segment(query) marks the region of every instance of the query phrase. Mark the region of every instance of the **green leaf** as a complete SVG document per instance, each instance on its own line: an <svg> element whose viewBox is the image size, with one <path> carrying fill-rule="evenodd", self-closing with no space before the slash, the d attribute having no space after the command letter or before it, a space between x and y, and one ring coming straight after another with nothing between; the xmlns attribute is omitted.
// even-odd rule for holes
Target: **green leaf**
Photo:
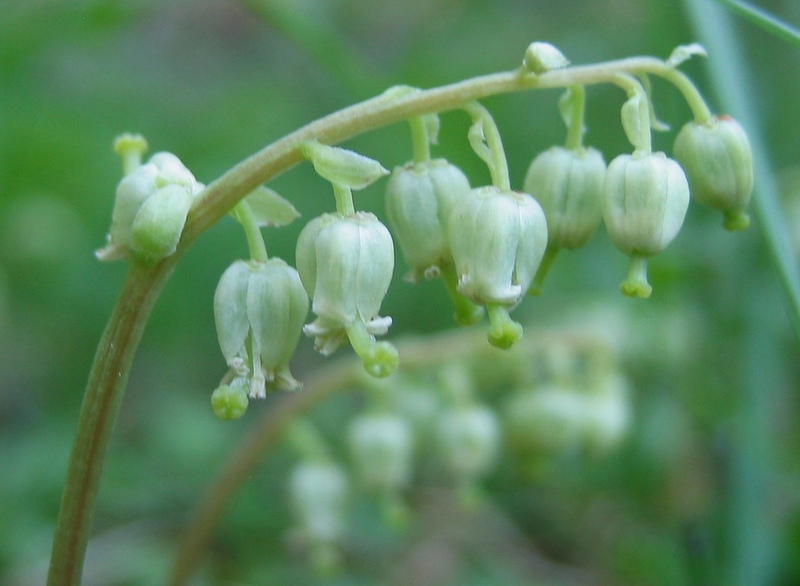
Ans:
<svg viewBox="0 0 800 586"><path fill-rule="evenodd" d="M765 11L758 8L736 0L716 0L721 4L726 7L739 16L759 26L768 32L776 36L797 46L800 46L800 30L786 23Z"/></svg>
<svg viewBox="0 0 800 586"><path fill-rule="evenodd" d="M243 201L247 203L259 227L277 227L287 225L301 215L292 204L273 190L264 186L261 186L246 196ZM235 207L230 213L239 223L244 223L243 219L239 217L237 208Z"/></svg>

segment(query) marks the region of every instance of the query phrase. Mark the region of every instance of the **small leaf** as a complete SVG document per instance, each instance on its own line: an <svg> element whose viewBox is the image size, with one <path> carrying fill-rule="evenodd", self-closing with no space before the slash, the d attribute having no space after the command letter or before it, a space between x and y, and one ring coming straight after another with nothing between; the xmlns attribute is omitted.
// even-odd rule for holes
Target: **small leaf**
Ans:
<svg viewBox="0 0 800 586"><path fill-rule="evenodd" d="M301 215L292 204L273 190L264 186L260 186L244 198L255 218L258 227L277 227L287 225ZM242 222L238 215L235 207L230 213L237 221Z"/></svg>
<svg viewBox="0 0 800 586"><path fill-rule="evenodd" d="M313 163L316 172L325 179L331 182L350 189L357 190L364 188L382 177L389 174L389 171L382 167L378 161L372 159L347 149L327 145L314 141L307 141L301 147L302 154Z"/></svg>
<svg viewBox="0 0 800 586"><path fill-rule="evenodd" d="M686 45L681 45L675 48L666 62L666 66L674 68L696 55L706 57L707 53L704 47L698 43L693 43Z"/></svg>
<svg viewBox="0 0 800 586"><path fill-rule="evenodd" d="M645 90L647 96L651 129L660 132L665 132L670 130L670 126L656 117L655 108L652 98L652 87L649 76L645 75L640 75L638 78Z"/></svg>
<svg viewBox="0 0 800 586"><path fill-rule="evenodd" d="M486 142L486 138L484 128L484 121L478 117L470 127L468 133L468 140L475 153L486 163L491 167L492 163L492 153Z"/></svg>
<svg viewBox="0 0 800 586"><path fill-rule="evenodd" d="M424 122L428 135L428 139L431 144L438 144L438 136L440 128L440 120L438 114L434 113L423 115Z"/></svg>
<svg viewBox="0 0 800 586"><path fill-rule="evenodd" d="M642 149L646 146L643 142L643 133L647 124L649 124L649 113L647 113L647 100L645 96L637 94L626 101L621 108L621 118L624 131L630 143L637 149Z"/></svg>

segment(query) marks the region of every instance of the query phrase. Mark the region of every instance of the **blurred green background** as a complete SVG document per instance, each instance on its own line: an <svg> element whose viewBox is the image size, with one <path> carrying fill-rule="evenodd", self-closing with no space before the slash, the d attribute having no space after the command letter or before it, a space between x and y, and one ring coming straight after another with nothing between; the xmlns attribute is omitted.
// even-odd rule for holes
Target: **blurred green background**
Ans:
<svg viewBox="0 0 800 586"><path fill-rule="evenodd" d="M124 276L125 264L99 264L91 253L103 244L121 168L110 146L117 133L144 133L153 151L173 151L205 183L251 153L307 122L400 83L428 87L518 66L529 41L546 39L578 64L644 54L667 57L676 45L698 40L680 5L672 0L446 0L375 2L363 0L111 1L2 0L0 15L0 584L42 584L78 409L93 353ZM620 448L600 460L564 457L535 481L502 468L485 488L498 523L477 531L486 543L517 543L517 555L501 555L479 541L468 547L437 536L428 547L446 570L436 582L415 581L408 573L411 537L391 533L363 511L352 519L350 550L373 541L335 577L322 581L285 542L290 523L283 486L293 456L284 449L256 472L235 499L202 565L208 584L800 584L800 413L798 409L798 351L757 222L743 234L723 233L717 215L693 204L679 238L652 263L653 297L645 303L622 298L617 287L627 264L601 229L586 249L559 257L541 299L528 299L517 311L531 337L542 327L558 327L582 312L625 323L620 360L632 384L633 428ZM181 263L154 311L135 363L106 466L86 569L86 584L155 584L164 582L178 536L196 499L269 403L256 405L239 423L218 422L209 408L209 396L226 367L216 345L211 300L218 277L231 261L246 254L246 242L228 217L203 236ZM800 50L742 22L736 24L752 75L750 86L773 167L788 174L800 155ZM565 138L555 91L496 97L485 101L502 131L514 186L518 187L533 156ZM424 335L451 327L451 309L439 283L406 284L402 259L383 311L395 319L389 337ZM617 115L623 96L617 88L589 89L586 142L600 149L608 160L628 149ZM280 177L270 185L295 203L305 220L333 207L330 188L305 165ZM476 185L489 179L464 139L469 118L454 112L443 116L440 143L433 152L461 166ZM393 167L411 158L407 126L399 125L357 138L346 145ZM675 89L655 80L656 113L674 129L655 137L655 148L667 150L690 113ZM269 252L292 262L299 223L265 232ZM293 371L300 380L325 363L303 339ZM356 195L356 205L384 217L380 183ZM718 96L708 85L702 58L683 65L718 110ZM774 0L760 4L789 22L800 23L800 3ZM334 420L356 407L332 400L328 407ZM466 532L477 530L468 512L462 514Z"/></svg>

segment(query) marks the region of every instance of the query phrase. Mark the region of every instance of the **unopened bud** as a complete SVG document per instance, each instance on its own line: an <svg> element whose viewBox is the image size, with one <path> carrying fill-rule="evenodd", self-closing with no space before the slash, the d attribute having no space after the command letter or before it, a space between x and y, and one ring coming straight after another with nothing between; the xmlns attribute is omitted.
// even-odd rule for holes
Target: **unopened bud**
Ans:
<svg viewBox="0 0 800 586"><path fill-rule="evenodd" d="M563 147L553 147L538 155L530 165L524 183L524 190L532 195L542 206L547 221L548 235L548 247L573 249L581 247L589 240L602 220L603 193L602 189L606 166L601 153L593 148L568 149Z"/></svg>
<svg viewBox="0 0 800 586"><path fill-rule="evenodd" d="M724 227L729 230L740 230L749 226L749 217L746 212L753 186L753 164L751 147L744 129L730 116L718 116L703 123L691 122L686 124L675 139L674 155L685 171L688 178L692 197L701 203L724 213Z"/></svg>
<svg viewBox="0 0 800 586"><path fill-rule="evenodd" d="M647 257L657 254L665 249L681 228L689 204L689 187L683 171L678 163L661 153L636 153L632 155L620 155L609 164L604 183L604 198L603 217L609 236L616 247L633 258L628 278L621 284L622 292L629 296L649 297L651 290L646 274Z"/></svg>
<svg viewBox="0 0 800 586"><path fill-rule="evenodd" d="M422 276L437 275L443 266L453 261L447 235L447 221L455 205L466 197L470 189L468 179L457 167L441 159L415 163L395 168L386 188L386 202L389 221L400 246L409 269L408 280L417 281Z"/></svg>
<svg viewBox="0 0 800 586"><path fill-rule="evenodd" d="M542 42L533 42L527 47L523 61L523 69L536 74L541 74L556 69L567 67L570 63L560 50L550 43Z"/></svg>

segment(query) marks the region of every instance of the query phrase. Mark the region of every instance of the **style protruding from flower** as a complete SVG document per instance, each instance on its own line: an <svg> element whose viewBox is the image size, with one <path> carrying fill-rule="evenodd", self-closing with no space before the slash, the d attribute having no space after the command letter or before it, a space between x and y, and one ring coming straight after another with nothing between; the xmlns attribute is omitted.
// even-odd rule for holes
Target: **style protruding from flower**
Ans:
<svg viewBox="0 0 800 586"><path fill-rule="evenodd" d="M118 185L107 245L96 251L97 258L103 262L125 258L130 254L142 259L156 261L174 253L181 235L189 210L204 187L174 154L164 152L156 153L144 165L140 164L142 154L146 148L146 142L142 137L134 135L123 135L115 142L115 148L122 158L126 175Z"/></svg>
<svg viewBox="0 0 800 586"><path fill-rule="evenodd" d="M609 164L604 183L604 196L603 217L609 236L616 247L632 258L628 275L621 285L622 292L628 296L646 298L650 296L652 289L647 279L647 258L663 251L680 231L689 203L689 186L685 175L679 164L662 153L637 153L620 155Z"/></svg>
<svg viewBox="0 0 800 586"><path fill-rule="evenodd" d="M296 270L280 259L274 258L266 261L235 261L222 275L214 297L214 312L220 348L231 370L223 386L245 388L250 398L264 398L268 389L295 390L302 386L292 375L288 363L297 345L308 310L309 301Z"/></svg>
<svg viewBox="0 0 800 586"><path fill-rule="evenodd" d="M753 187L753 160L751 147L745 131L737 121L728 116L715 116L704 122L693 121L686 124L675 139L674 155L685 171L690 185L692 198L724 214L723 227L732 231L745 229L749 224L749 217L746 213Z"/></svg>

